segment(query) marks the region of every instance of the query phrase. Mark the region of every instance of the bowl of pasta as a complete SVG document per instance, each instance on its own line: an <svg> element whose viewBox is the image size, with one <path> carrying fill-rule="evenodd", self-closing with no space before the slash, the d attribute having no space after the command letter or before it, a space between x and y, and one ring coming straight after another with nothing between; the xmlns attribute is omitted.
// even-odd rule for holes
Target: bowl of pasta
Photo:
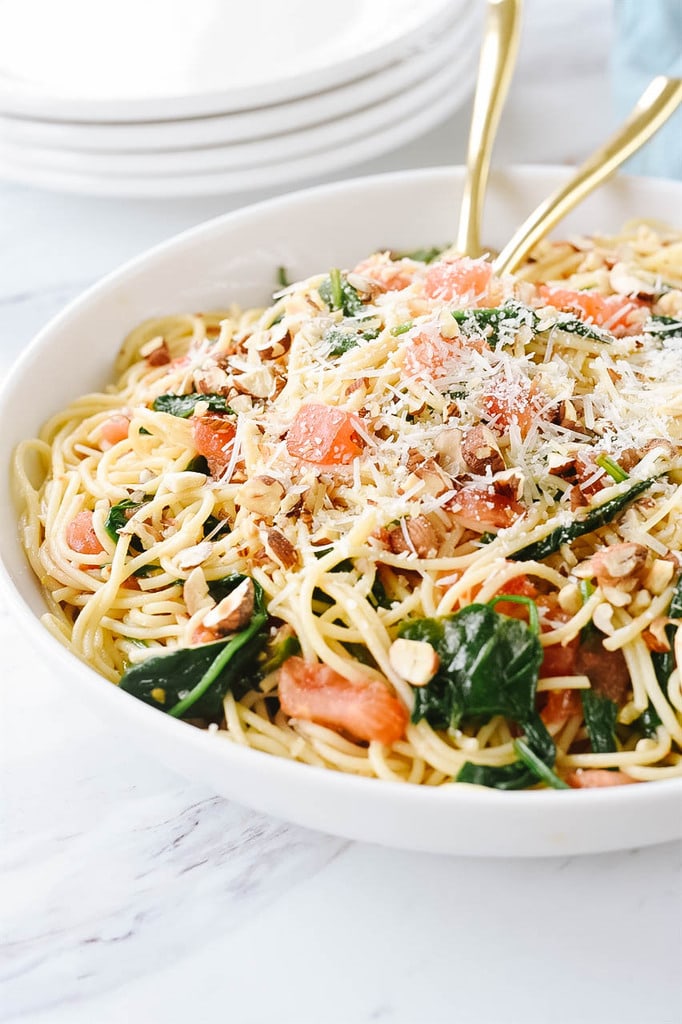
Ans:
<svg viewBox="0 0 682 1024"><path fill-rule="evenodd" d="M90 289L41 332L14 368L2 394L2 462L13 492L0 523L2 578L18 618L57 676L119 731L170 765L232 799L299 824L358 839L435 852L490 855L564 855L655 843L680 836L682 788L682 582L682 235L667 219L680 206L678 183L621 177L584 203L514 276L496 277L488 257L462 258L450 248L462 179L460 169L428 169L342 182L274 199L202 225L145 254ZM566 178L565 168L521 167L492 176L484 238L494 253L533 206Z"/></svg>

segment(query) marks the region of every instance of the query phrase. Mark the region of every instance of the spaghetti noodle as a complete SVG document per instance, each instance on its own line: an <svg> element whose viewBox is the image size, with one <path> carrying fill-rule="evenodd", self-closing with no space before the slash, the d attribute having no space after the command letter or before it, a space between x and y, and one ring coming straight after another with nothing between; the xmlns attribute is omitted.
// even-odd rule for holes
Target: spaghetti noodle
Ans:
<svg viewBox="0 0 682 1024"><path fill-rule="evenodd" d="M682 466L682 235L639 221L618 235L542 244L515 278L495 279L488 262L443 254L375 254L347 274L334 270L283 289L269 309L166 317L145 323L129 334L119 356L117 384L73 402L16 452L15 469L22 500L22 541L46 592L48 628L96 671L159 709L261 751L361 775L435 786L454 780L506 788L624 784L682 774L681 616Z"/></svg>

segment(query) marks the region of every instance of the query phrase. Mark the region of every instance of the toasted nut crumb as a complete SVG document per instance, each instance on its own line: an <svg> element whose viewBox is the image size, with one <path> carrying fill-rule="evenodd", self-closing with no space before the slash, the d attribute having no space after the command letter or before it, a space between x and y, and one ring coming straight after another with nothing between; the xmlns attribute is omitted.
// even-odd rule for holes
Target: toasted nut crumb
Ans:
<svg viewBox="0 0 682 1024"><path fill-rule="evenodd" d="M463 461L461 449L461 431L455 427L447 427L439 433L434 442L434 446L438 454L439 464L449 473L454 476L459 475L463 468Z"/></svg>
<svg viewBox="0 0 682 1024"><path fill-rule="evenodd" d="M656 291L655 285L636 276L633 269L624 262L619 261L614 264L609 274L609 282L614 291L622 295L640 296L645 298L653 296Z"/></svg>
<svg viewBox="0 0 682 1024"><path fill-rule="evenodd" d="M280 508L281 502L285 494L285 488L279 480L267 475L262 475L250 479L239 488L235 496L235 504L261 516L270 517L276 514Z"/></svg>
<svg viewBox="0 0 682 1024"><path fill-rule="evenodd" d="M246 578L229 594L204 616L202 624L206 629L214 631L219 635L225 635L236 632L244 628L250 621L254 611L255 592L253 582L250 578Z"/></svg>
<svg viewBox="0 0 682 1024"><path fill-rule="evenodd" d="M547 470L550 475L557 476L563 478L574 477L576 472L576 460L570 456L562 454L558 452L552 452L549 456L548 461Z"/></svg>
<svg viewBox="0 0 682 1024"><path fill-rule="evenodd" d="M389 661L394 671L413 686L424 686L431 680L438 670L440 662L439 655L429 643L421 641L399 638L393 642L389 650Z"/></svg>
<svg viewBox="0 0 682 1024"><path fill-rule="evenodd" d="M192 569L198 566L208 558L212 552L213 546L211 542L207 541L202 542L182 550L176 560L177 567L181 570Z"/></svg>
<svg viewBox="0 0 682 1024"><path fill-rule="evenodd" d="M512 468L495 474L492 481L493 490L498 494L511 498L517 501L522 498L524 490L524 476L517 468Z"/></svg>
<svg viewBox="0 0 682 1024"><path fill-rule="evenodd" d="M670 620L665 617L660 616L655 618L649 623L648 628L643 631L642 636L649 650L659 653L664 653L670 651L670 645L665 628Z"/></svg>
<svg viewBox="0 0 682 1024"><path fill-rule="evenodd" d="M216 394L227 396L231 389L230 379L224 369L217 365L213 364L196 371L194 375L194 380L197 391L203 394Z"/></svg>
<svg viewBox="0 0 682 1024"><path fill-rule="evenodd" d="M471 471L477 474L483 474L489 468L494 473L499 472L505 469L505 464L495 434L482 423L467 432L462 442L461 451L464 460Z"/></svg>
<svg viewBox="0 0 682 1024"><path fill-rule="evenodd" d="M643 579L643 583L647 590L651 593L657 596L661 594L671 582L675 568L673 562L663 559L654 559L651 567Z"/></svg>
<svg viewBox="0 0 682 1024"><path fill-rule="evenodd" d="M614 581L621 581L638 575L644 567L649 550L643 545L632 542L627 542L620 544L612 545L596 553L591 560L598 582L607 584Z"/></svg>
<svg viewBox="0 0 682 1024"><path fill-rule="evenodd" d="M297 551L287 538L278 530L274 528L269 528L266 535L265 548L267 553L271 557L285 569L292 568L298 564L299 558Z"/></svg>
<svg viewBox="0 0 682 1024"><path fill-rule="evenodd" d="M204 607L208 608L212 607L214 603L209 594L208 587L203 571L200 567L196 567L192 571L183 585L183 599L190 617Z"/></svg>
<svg viewBox="0 0 682 1024"><path fill-rule="evenodd" d="M582 424L577 410L573 402L569 400L564 400L559 404L558 417L559 423L563 428L577 432L581 432L584 428Z"/></svg>
<svg viewBox="0 0 682 1024"><path fill-rule="evenodd" d="M261 366L233 376L234 387L239 391L258 398L267 398L273 396L275 389L275 378L270 368L266 366Z"/></svg>
<svg viewBox="0 0 682 1024"><path fill-rule="evenodd" d="M388 533L388 543L391 550L396 554L411 551L421 558L431 558L436 557L441 540L431 522L424 516L418 516L404 520L406 537L401 526L395 526Z"/></svg>

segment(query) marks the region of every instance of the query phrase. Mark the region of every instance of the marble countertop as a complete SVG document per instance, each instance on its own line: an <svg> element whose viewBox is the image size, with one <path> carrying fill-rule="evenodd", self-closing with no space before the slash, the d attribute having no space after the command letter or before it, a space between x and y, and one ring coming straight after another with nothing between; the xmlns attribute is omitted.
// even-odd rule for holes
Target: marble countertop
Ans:
<svg viewBox="0 0 682 1024"><path fill-rule="evenodd" d="M0 1020L39 1024L181 1024L185 1021L296 1024L441 1024L674 1024L681 1019L682 844L583 858L514 861L439 857L384 849L317 834L254 813L173 775L73 701L67 679L53 677L19 633L8 608L0 605L1 684L0 689ZM256 198L261 194L194 200L146 202L81 199L0 184L0 369L5 370L45 320L102 273L176 231ZM496 161L574 162L594 147L611 126L607 56L611 33L609 0L574 0L564 5L528 0L526 29L519 70L502 127ZM469 112L464 110L422 139L344 175L462 160Z"/></svg>

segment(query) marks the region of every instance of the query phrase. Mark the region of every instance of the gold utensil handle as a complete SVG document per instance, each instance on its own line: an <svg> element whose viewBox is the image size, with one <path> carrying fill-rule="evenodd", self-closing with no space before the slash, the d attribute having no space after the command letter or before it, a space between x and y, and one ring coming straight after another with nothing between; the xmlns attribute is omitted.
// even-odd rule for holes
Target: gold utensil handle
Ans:
<svg viewBox="0 0 682 1024"><path fill-rule="evenodd" d="M475 257L480 255L480 228L492 149L500 117L510 84L518 50L522 5L522 0L488 0L487 9L468 144L466 171L457 238L455 247L461 254Z"/></svg>
<svg viewBox="0 0 682 1024"><path fill-rule="evenodd" d="M622 127L580 167L567 184L556 191L533 212L515 233L494 262L494 271L497 275L513 272L538 242L564 217L593 190L615 172L618 167L646 143L664 124L682 101L682 79L656 76L645 90Z"/></svg>

